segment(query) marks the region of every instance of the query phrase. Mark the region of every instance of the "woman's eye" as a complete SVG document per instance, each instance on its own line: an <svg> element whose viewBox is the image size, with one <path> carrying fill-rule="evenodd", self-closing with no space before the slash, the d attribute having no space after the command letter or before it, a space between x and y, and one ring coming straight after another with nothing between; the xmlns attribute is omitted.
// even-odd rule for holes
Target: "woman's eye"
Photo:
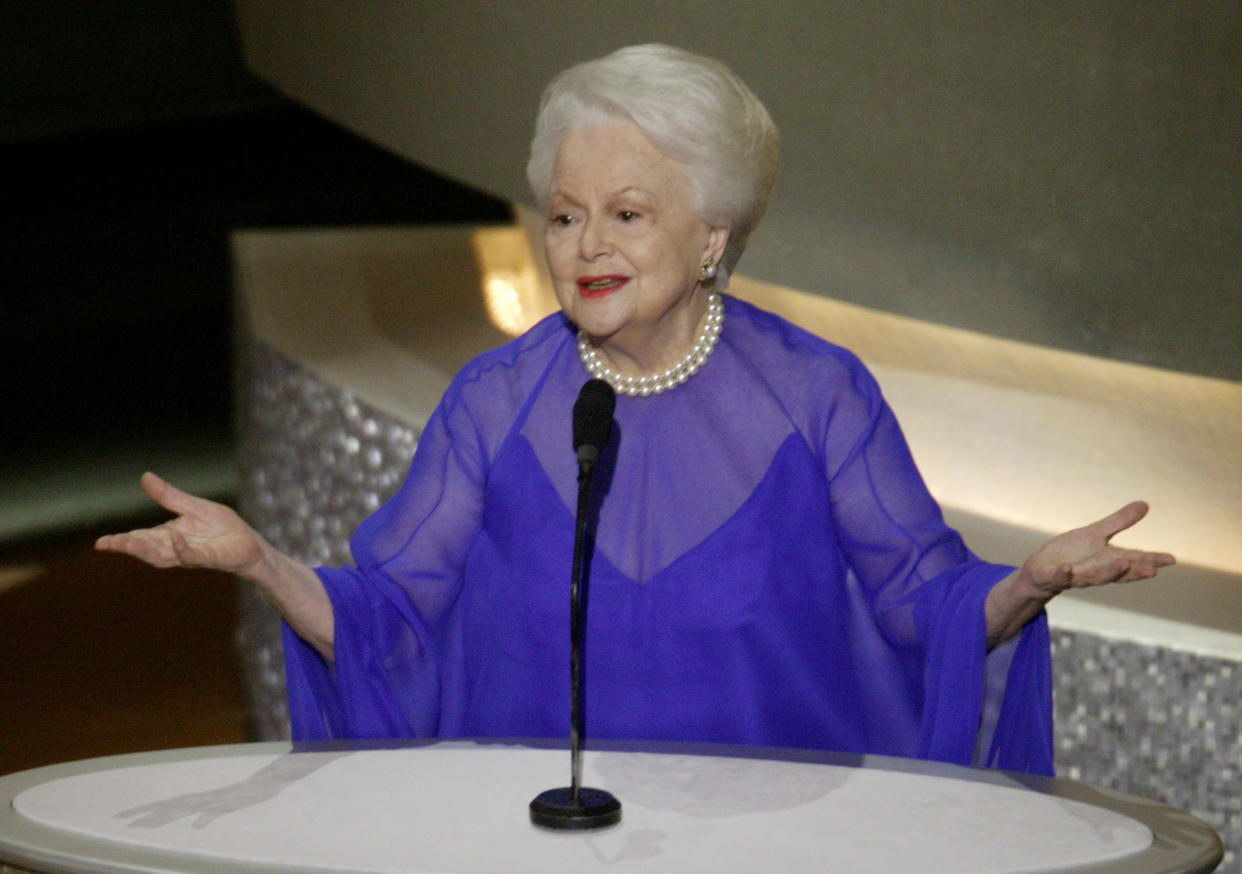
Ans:
<svg viewBox="0 0 1242 874"><path fill-rule="evenodd" d="M629 210L623 210L618 213L618 217L624 222L628 222L632 221L638 217L637 214Z"/></svg>
<svg viewBox="0 0 1242 874"><path fill-rule="evenodd" d="M555 225L565 226L572 222L572 217L566 214L558 214L551 217L551 223Z"/></svg>

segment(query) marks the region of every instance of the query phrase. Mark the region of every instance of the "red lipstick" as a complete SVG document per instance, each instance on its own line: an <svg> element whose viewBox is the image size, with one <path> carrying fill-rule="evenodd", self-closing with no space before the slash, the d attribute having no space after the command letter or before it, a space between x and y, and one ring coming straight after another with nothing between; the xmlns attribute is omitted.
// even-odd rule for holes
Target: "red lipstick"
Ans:
<svg viewBox="0 0 1242 874"><path fill-rule="evenodd" d="M580 295L585 298L592 299L603 298L618 290L629 281L629 277L618 275L601 275L597 276L581 276L577 281Z"/></svg>

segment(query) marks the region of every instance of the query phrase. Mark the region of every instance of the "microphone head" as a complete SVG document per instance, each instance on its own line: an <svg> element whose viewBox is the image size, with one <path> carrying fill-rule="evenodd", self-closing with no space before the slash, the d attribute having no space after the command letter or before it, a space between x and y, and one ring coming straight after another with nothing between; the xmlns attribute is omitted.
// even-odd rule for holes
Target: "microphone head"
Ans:
<svg viewBox="0 0 1242 874"><path fill-rule="evenodd" d="M615 391L605 380L591 379L584 384L573 408L573 447L580 460L595 463L608 440L616 401Z"/></svg>

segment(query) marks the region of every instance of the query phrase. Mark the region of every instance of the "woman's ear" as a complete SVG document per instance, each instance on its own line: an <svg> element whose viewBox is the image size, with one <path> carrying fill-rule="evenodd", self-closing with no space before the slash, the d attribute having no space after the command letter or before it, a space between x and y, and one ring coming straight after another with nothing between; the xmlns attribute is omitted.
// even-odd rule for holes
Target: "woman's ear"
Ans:
<svg viewBox="0 0 1242 874"><path fill-rule="evenodd" d="M703 257L703 263L709 263L718 266L724 255L730 232L729 227L719 227L709 226Z"/></svg>

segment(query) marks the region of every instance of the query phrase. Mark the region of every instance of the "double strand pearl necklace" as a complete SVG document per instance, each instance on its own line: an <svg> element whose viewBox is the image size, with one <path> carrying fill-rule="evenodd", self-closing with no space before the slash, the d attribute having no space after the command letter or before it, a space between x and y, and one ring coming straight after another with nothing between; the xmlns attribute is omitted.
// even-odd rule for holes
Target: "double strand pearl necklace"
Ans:
<svg viewBox="0 0 1242 874"><path fill-rule="evenodd" d="M584 331L578 330L578 348L583 365L592 376L608 382L617 392L631 396L649 396L662 393L683 383L698 371L713 351L722 329L724 312L721 297L715 290L709 294L704 321L696 335L692 348L680 361L659 373L636 376L625 375L604 362Z"/></svg>

